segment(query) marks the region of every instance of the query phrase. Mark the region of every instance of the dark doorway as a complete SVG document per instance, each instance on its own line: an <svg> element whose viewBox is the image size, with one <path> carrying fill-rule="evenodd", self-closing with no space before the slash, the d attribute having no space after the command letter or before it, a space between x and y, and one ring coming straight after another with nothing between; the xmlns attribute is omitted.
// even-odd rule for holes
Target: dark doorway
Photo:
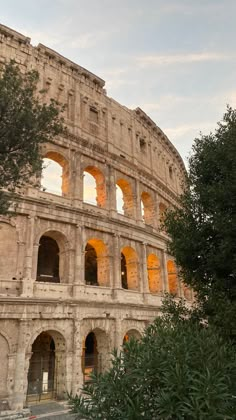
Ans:
<svg viewBox="0 0 236 420"><path fill-rule="evenodd" d="M95 334L92 332L88 334L86 338L85 343L83 362L84 381L89 381L90 379L90 374L93 373L97 372L98 366L98 359L97 342Z"/></svg>
<svg viewBox="0 0 236 420"><path fill-rule="evenodd" d="M98 284L98 278L97 259L97 255L96 251L94 247L88 243L86 246L85 251L85 280L86 284L91 285L97 286Z"/></svg>
<svg viewBox="0 0 236 420"><path fill-rule="evenodd" d="M56 397L56 375L55 352L55 343L53 339L50 334L46 333L41 333L34 342L32 346L32 354L29 367L28 376L27 402L39 402L42 400L52 399Z"/></svg>
<svg viewBox="0 0 236 420"><path fill-rule="evenodd" d="M126 259L123 253L121 253L121 278L122 288L124 289L128 289L127 272Z"/></svg>
<svg viewBox="0 0 236 420"><path fill-rule="evenodd" d="M52 282L56 283L60 282L59 271L59 248L57 242L52 238L48 236L44 235L40 239L38 256L37 275L37 281L44 282Z"/></svg>

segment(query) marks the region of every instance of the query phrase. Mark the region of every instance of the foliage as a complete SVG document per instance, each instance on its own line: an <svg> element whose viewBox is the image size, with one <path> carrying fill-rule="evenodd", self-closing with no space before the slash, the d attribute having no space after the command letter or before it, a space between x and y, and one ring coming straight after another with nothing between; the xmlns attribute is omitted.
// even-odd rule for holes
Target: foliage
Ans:
<svg viewBox="0 0 236 420"><path fill-rule="evenodd" d="M121 353L113 352L112 367L105 373L92 377L92 383L84 385L83 396L70 396L70 403L74 412L79 413L83 419L122 420L136 420L143 419L147 420L210 419L235 419L236 407L236 399L232 396L236 394L236 364L235 353L211 327L205 327L195 320L181 302L176 305L172 299L165 301L163 308L164 312L163 317L157 318L153 324L148 327L140 341L133 339L126 343Z"/></svg>
<svg viewBox="0 0 236 420"><path fill-rule="evenodd" d="M169 246L170 253L174 256L178 265L181 269L181 275L186 284L190 285L197 293L202 313L209 321L221 328L221 332L231 337L236 335L236 202L236 110L228 107L222 122L218 123L217 129L208 135L201 135L195 142L189 162L189 174L186 187L180 199L180 207L173 211L168 211L165 222L165 228L171 238Z"/></svg>
<svg viewBox="0 0 236 420"><path fill-rule="evenodd" d="M6 212L9 206L10 192L13 193L17 187L21 187L33 180L32 177L40 172L42 165L42 160L40 154L40 147L41 143L50 141L54 136L63 132L63 121L59 114L63 108L52 99L49 104L40 102L41 91L37 93L37 85L39 78L38 72L34 70L22 74L17 66L12 62L1 69L0 84L0 186L1 190L0 195L0 214ZM8 190L7 194L4 190Z"/></svg>

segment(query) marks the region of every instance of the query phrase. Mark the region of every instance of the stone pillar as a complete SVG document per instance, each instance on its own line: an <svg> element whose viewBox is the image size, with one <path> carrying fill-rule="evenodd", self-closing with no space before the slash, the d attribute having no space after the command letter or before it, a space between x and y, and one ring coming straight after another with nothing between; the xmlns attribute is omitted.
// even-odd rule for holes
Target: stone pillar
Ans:
<svg viewBox="0 0 236 420"><path fill-rule="evenodd" d="M164 250L162 251L161 266L162 279L163 285L163 292L169 292L168 276L167 267L167 260L165 251Z"/></svg>
<svg viewBox="0 0 236 420"><path fill-rule="evenodd" d="M83 226L78 225L76 226L75 243L75 248L74 269L74 275L73 292L73 296L76 297L84 287L85 283L85 275L84 271L85 257L84 245L85 239L85 230Z"/></svg>
<svg viewBox="0 0 236 420"><path fill-rule="evenodd" d="M25 379L25 345L27 332L29 329L29 324L27 320L21 318L19 325L18 340L18 344L17 348L15 368L14 385L14 389L12 397L12 409L16 410L20 410L23 408L25 400L25 383L24 385Z"/></svg>
<svg viewBox="0 0 236 420"><path fill-rule="evenodd" d="M149 291L148 275L147 266L147 243L143 242L142 245L142 280L143 278L142 285L142 289L140 289L140 292L143 292L144 296L144 301L147 293L148 295Z"/></svg>
<svg viewBox="0 0 236 420"><path fill-rule="evenodd" d="M27 231L27 238L25 250L24 265L24 272L22 288L22 296L27 297L32 296L33 292L33 285L34 279L32 278L33 256L33 251L34 233L35 217L31 215L28 216Z"/></svg>
<svg viewBox="0 0 236 420"><path fill-rule="evenodd" d="M73 183L73 193L72 191L73 199L73 204L77 207L81 208L82 207L83 199L83 173L81 173L81 162L80 155L76 154L73 157L73 168L72 172L74 180Z"/></svg>
<svg viewBox="0 0 236 420"><path fill-rule="evenodd" d="M73 337L74 341L73 342L73 349L72 370L72 394L74 395L78 394L81 390L83 383L82 356L83 358L83 341L84 337L82 336L81 325L81 321L77 319L74 320Z"/></svg>
<svg viewBox="0 0 236 420"><path fill-rule="evenodd" d="M112 217L116 217L117 213L116 202L116 186L115 177L114 168L109 165L109 169L108 171L109 175L109 179L107 183L107 188L108 206L109 210L111 218Z"/></svg>
<svg viewBox="0 0 236 420"><path fill-rule="evenodd" d="M120 289L122 288L121 283L121 258L120 239L120 235L116 234L114 235L113 246L113 288L116 289Z"/></svg>
<svg viewBox="0 0 236 420"><path fill-rule="evenodd" d="M136 201L135 199L136 207L136 219L139 224L143 225L143 220L141 208L141 198L140 189L140 185L138 180L136 180L135 184L135 189Z"/></svg>

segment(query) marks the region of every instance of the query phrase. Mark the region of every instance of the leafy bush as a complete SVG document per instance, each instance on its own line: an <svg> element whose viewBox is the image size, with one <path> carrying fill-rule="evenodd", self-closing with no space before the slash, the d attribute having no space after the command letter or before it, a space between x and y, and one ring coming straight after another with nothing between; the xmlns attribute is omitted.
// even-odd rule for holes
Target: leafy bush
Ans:
<svg viewBox="0 0 236 420"><path fill-rule="evenodd" d="M164 304L164 317L157 318L154 323L147 328L143 337L140 341L133 339L126 344L119 355L116 350L113 355L112 367L105 373L92 377L92 382L84 386L83 396L70 396L70 403L74 412L80 413L83 419L121 420L194 419L236 419L236 362L235 353L230 344L226 344L212 327L207 327L190 317L187 309L180 303L176 304L172 301Z"/></svg>

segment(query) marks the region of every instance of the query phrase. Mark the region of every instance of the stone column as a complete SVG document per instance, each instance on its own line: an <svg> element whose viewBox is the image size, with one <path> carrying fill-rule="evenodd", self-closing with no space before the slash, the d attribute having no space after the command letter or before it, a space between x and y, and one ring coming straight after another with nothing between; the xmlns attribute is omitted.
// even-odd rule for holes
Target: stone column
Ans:
<svg viewBox="0 0 236 420"><path fill-rule="evenodd" d="M115 177L114 168L109 165L109 169L108 171L109 175L108 177L107 188L108 206L111 218L112 217L116 217L117 213L116 202L116 186Z"/></svg>
<svg viewBox="0 0 236 420"><path fill-rule="evenodd" d="M142 245L142 276L143 280L142 285L142 289L140 289L140 292L143 292L144 296L144 301L147 293L148 295L149 291L148 275L147 266L147 243L143 242Z"/></svg>
<svg viewBox="0 0 236 420"><path fill-rule="evenodd" d="M113 246L113 288L116 289L121 289L121 258L120 239L120 235L116 234L114 235Z"/></svg>
<svg viewBox="0 0 236 420"><path fill-rule="evenodd" d="M73 348L72 369L72 394L74 395L78 394L81 390L83 383L82 357L83 355L83 341L84 337L82 336L81 325L81 321L77 319L74 320L73 337L74 339L73 344Z"/></svg>
<svg viewBox="0 0 236 420"><path fill-rule="evenodd" d="M12 409L16 410L20 410L23 408L25 400L25 388L24 384L25 380L25 345L27 332L29 329L29 324L27 320L21 318L19 325L18 340L18 344L17 348L15 368L14 385L14 389L12 397Z"/></svg>
<svg viewBox="0 0 236 420"><path fill-rule="evenodd" d="M24 265L24 272L22 288L22 296L26 297L31 296L32 296L33 292L33 285L34 279L32 278L33 256L33 251L34 233L35 217L31 215L28 216L27 229L27 238L25 250Z"/></svg>
<svg viewBox="0 0 236 420"><path fill-rule="evenodd" d="M83 226L78 225L76 226L75 245L75 249L74 270L74 274L73 295L76 297L79 293L81 289L81 287L83 288L85 284L85 276L84 272L85 256L84 250L85 234L85 230Z"/></svg>
<svg viewBox="0 0 236 420"><path fill-rule="evenodd" d="M73 194L73 204L77 207L81 208L83 203L83 173L81 173L81 161L80 154L79 156L78 153L74 155L73 162L73 168L72 172L74 179L72 196Z"/></svg>
<svg viewBox="0 0 236 420"><path fill-rule="evenodd" d="M162 254L161 263L161 271L162 275L163 289L164 292L169 292L168 276L167 267L167 260L165 251L164 250L160 253Z"/></svg>
<svg viewBox="0 0 236 420"><path fill-rule="evenodd" d="M136 207L136 219L139 224L143 225L143 220L141 208L141 198L140 189L140 185L138 180L136 180L135 185L135 189L136 201L135 199Z"/></svg>

